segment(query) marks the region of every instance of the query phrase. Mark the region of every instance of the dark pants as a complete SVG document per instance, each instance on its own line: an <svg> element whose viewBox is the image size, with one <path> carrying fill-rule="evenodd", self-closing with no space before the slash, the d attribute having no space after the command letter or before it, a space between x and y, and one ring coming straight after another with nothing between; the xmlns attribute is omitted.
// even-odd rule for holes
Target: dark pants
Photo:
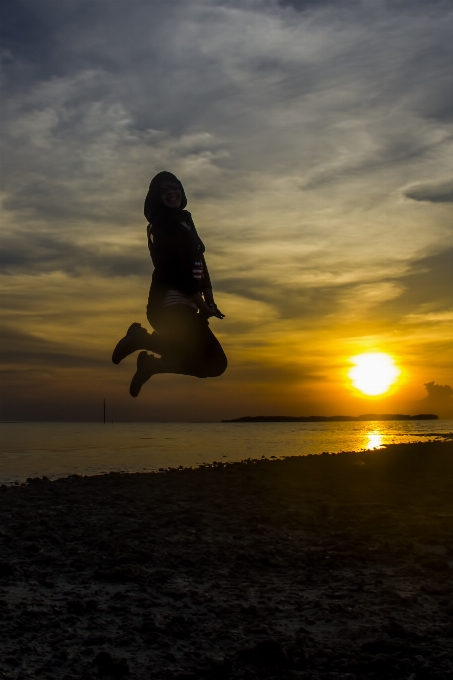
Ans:
<svg viewBox="0 0 453 680"><path fill-rule="evenodd" d="M148 349L155 352L161 356L162 372L190 375L202 378L220 376L227 368L227 359L219 342L209 327L209 322L196 310L184 305L168 306L155 309L148 305L147 314L148 319L155 332L151 335Z"/></svg>

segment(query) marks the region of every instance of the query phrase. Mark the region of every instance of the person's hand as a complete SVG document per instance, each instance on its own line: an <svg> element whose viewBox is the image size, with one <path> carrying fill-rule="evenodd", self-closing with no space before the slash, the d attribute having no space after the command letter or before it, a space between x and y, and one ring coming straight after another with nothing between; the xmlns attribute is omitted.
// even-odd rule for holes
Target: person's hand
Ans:
<svg viewBox="0 0 453 680"><path fill-rule="evenodd" d="M223 320L224 316L220 311L214 303L210 305L203 301L203 304L199 305L199 310L202 315L206 318L216 317Z"/></svg>
<svg viewBox="0 0 453 680"><path fill-rule="evenodd" d="M208 289L204 290L203 294L204 300L207 306L211 310L208 312L210 313L206 312L208 318L214 315L216 318L223 319L225 315L221 313L216 304L213 296L212 289Z"/></svg>
<svg viewBox="0 0 453 680"><path fill-rule="evenodd" d="M200 313L206 318L215 317L220 319L224 319L224 316L217 307L215 303L212 294L211 290L208 294L204 293L204 297L199 293L194 294L191 299L194 301L198 308Z"/></svg>
<svg viewBox="0 0 453 680"><path fill-rule="evenodd" d="M220 311L215 303L214 303L207 305L211 311L211 316L215 316L217 318L222 319L226 316Z"/></svg>

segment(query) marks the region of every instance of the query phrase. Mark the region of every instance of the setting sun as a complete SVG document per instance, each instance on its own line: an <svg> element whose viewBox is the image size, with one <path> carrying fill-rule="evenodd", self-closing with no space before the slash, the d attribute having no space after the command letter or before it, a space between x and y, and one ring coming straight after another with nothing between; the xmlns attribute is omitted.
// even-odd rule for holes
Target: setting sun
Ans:
<svg viewBox="0 0 453 680"><path fill-rule="evenodd" d="M389 355L382 353L366 353L352 358L351 361L354 365L347 374L356 389L369 396L375 396L383 394L395 383L401 372Z"/></svg>

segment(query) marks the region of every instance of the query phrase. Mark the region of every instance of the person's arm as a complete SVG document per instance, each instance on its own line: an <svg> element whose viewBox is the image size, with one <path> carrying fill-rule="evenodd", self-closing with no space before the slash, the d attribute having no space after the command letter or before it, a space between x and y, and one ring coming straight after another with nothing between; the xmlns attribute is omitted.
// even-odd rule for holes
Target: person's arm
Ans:
<svg viewBox="0 0 453 680"><path fill-rule="evenodd" d="M212 286L209 272L205 258L203 253L202 257L201 255L201 260L203 268L203 284L204 290L211 290L212 292Z"/></svg>
<svg viewBox="0 0 453 680"><path fill-rule="evenodd" d="M211 281L208 268L206 262L204 255L203 254L201 259L203 267L203 298L207 305L214 313L213 315L219 318L224 318L224 315L220 311L215 303Z"/></svg>
<svg viewBox="0 0 453 680"><path fill-rule="evenodd" d="M163 274L165 283L186 295L194 301L201 313L208 318L212 316L223 318L223 314L217 309L212 296L212 289L206 293L210 302L209 304L199 290L199 281L194 276L194 263L187 255L187 244L178 232L165 223L156 222L153 228L153 260L155 265ZM207 283L206 292L211 284L204 256L200 255L203 266L203 287Z"/></svg>

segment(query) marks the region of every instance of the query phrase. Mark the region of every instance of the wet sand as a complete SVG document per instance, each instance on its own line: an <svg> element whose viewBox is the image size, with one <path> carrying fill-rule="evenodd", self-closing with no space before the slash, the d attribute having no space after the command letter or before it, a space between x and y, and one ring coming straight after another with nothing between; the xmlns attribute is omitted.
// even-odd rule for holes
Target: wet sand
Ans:
<svg viewBox="0 0 453 680"><path fill-rule="evenodd" d="M341 680L368 678L442 680L453 676L453 441L435 441L416 444L390 445L385 450L246 462L153 474L113 474L90 477L71 477L53 482L38 478L22 486L0 488L0 678L82 679L99 678L163 679L294 678Z"/></svg>

